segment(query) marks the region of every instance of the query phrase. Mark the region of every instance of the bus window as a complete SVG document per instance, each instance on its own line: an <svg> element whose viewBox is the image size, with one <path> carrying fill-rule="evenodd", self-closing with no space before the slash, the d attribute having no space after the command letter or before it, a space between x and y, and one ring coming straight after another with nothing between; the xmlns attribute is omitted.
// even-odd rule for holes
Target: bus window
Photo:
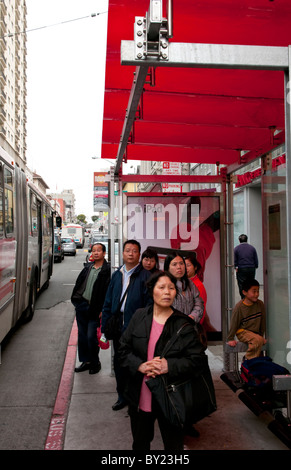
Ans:
<svg viewBox="0 0 291 470"><path fill-rule="evenodd" d="M37 208L36 197L31 191L30 195L31 215L31 230L32 236L36 236L38 233L38 221Z"/></svg>
<svg viewBox="0 0 291 470"><path fill-rule="evenodd" d="M4 168L4 175L5 197L5 227L6 235L12 234L14 230L14 225L13 202L13 181L12 172L6 168Z"/></svg>
<svg viewBox="0 0 291 470"><path fill-rule="evenodd" d="M44 203L43 206L43 235L47 236L50 235L50 219L49 208Z"/></svg>
<svg viewBox="0 0 291 470"><path fill-rule="evenodd" d="M4 182L6 185L13 186L12 172L6 168L5 167L4 174Z"/></svg>
<svg viewBox="0 0 291 470"><path fill-rule="evenodd" d="M12 234L14 230L13 217L13 194L12 190L5 188L5 225L6 235Z"/></svg>

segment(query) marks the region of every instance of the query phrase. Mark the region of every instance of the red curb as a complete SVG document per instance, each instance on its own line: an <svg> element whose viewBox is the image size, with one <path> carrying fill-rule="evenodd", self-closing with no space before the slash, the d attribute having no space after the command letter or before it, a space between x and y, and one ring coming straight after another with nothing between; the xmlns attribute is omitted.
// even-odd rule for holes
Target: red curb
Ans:
<svg viewBox="0 0 291 470"><path fill-rule="evenodd" d="M65 435L65 430L70 401L73 383L74 372L77 348L77 327L76 320L74 320L70 336L65 360L59 387L50 424L45 446L45 450L63 450L64 439Z"/></svg>

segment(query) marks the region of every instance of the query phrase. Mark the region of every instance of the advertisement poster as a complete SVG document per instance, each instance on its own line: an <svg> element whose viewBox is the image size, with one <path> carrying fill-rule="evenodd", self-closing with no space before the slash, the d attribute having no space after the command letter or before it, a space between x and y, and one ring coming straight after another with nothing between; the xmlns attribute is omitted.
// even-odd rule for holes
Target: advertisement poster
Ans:
<svg viewBox="0 0 291 470"><path fill-rule="evenodd" d="M93 195L93 208L94 212L107 211L109 210L108 202L108 198L109 190L107 179L108 175L106 172L94 172Z"/></svg>
<svg viewBox="0 0 291 470"><path fill-rule="evenodd" d="M207 332L221 332L221 275L220 232L220 196L214 196L178 195L180 194L153 196L143 194L139 196L133 195L127 195L127 204L124 213L125 238L139 240L142 252L148 247L153 247L158 252L160 269L163 269L164 260L171 251L177 251L184 257L190 252L196 254L196 258L201 267L199 277L207 291L207 313L208 317Z"/></svg>

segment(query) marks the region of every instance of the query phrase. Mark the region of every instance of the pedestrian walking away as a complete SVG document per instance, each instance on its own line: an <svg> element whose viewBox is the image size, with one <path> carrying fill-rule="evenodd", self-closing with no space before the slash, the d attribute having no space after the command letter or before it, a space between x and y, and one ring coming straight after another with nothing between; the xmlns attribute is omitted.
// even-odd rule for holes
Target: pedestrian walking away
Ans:
<svg viewBox="0 0 291 470"><path fill-rule="evenodd" d="M234 248L234 265L236 272L236 276L240 295L243 300L244 296L242 290L242 286L244 281L255 278L256 270L258 267L258 258L256 249L248 243L248 236L242 233L239 237L240 244Z"/></svg>
<svg viewBox="0 0 291 470"><path fill-rule="evenodd" d="M92 262L87 263L77 278L72 294L71 299L76 311L76 318L78 330L78 355L81 365L75 368L75 372L82 372L88 370L91 375L99 372L101 368L101 364L99 358L99 345L97 335L97 329L100 325L100 318L105 297L106 292L110 281L111 274L110 267L105 258L106 248L104 244L100 243L96 243L92 248Z"/></svg>

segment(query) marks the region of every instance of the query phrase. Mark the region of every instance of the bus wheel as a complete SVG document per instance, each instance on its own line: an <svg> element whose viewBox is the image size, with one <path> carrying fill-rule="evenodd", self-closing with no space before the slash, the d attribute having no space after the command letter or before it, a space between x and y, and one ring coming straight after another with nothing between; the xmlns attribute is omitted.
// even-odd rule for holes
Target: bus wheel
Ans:
<svg viewBox="0 0 291 470"><path fill-rule="evenodd" d="M34 278L30 288L29 303L29 304L24 314L24 321L27 322L31 321L34 315L35 309L36 300L37 296L37 286L36 281Z"/></svg>

